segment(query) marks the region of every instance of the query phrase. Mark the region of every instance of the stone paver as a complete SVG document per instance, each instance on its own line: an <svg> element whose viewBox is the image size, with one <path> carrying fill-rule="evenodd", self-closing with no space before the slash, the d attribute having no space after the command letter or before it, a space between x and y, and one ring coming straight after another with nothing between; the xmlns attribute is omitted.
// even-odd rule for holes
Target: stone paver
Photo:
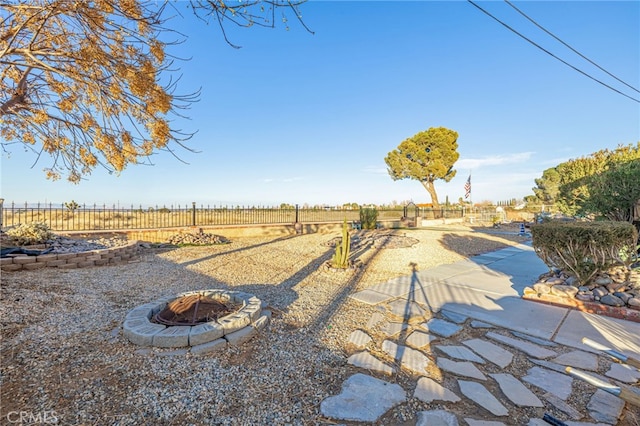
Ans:
<svg viewBox="0 0 640 426"><path fill-rule="evenodd" d="M566 400L571 393L573 379L569 376L539 367L532 367L522 379L523 380L529 383L555 395L564 400Z"/></svg>
<svg viewBox="0 0 640 426"><path fill-rule="evenodd" d="M445 353L452 358L479 363L481 364L485 364L485 360L477 355L469 349L463 346L451 345L436 345L435 347Z"/></svg>
<svg viewBox="0 0 640 426"><path fill-rule="evenodd" d="M381 323L385 321L385 317L382 313L378 312L374 312L367 323L366 328L370 330L374 329L377 326Z"/></svg>
<svg viewBox="0 0 640 426"><path fill-rule="evenodd" d="M610 368L605 374L606 376L625 383L637 383L640 379L640 371L636 369L625 364L612 363Z"/></svg>
<svg viewBox="0 0 640 426"><path fill-rule="evenodd" d="M409 326L407 323L387 322L380 326L380 331L387 336L390 337L400 333L401 332L408 330Z"/></svg>
<svg viewBox="0 0 640 426"><path fill-rule="evenodd" d="M492 329L490 328L495 328L495 326L485 322L477 320L474 320L470 322L470 326L473 328L487 328Z"/></svg>
<svg viewBox="0 0 640 426"><path fill-rule="evenodd" d="M517 337L523 339L528 340L534 343L538 344L542 346L553 347L558 346L557 344L551 341L544 339L528 335L528 334L523 333L516 331L511 331L512 334Z"/></svg>
<svg viewBox="0 0 640 426"><path fill-rule="evenodd" d="M371 305L376 305L387 300L391 298L389 295L385 294L369 289L365 289L365 290L352 294L349 297L358 301Z"/></svg>
<svg viewBox="0 0 640 426"><path fill-rule="evenodd" d="M458 380L461 392L467 397L483 408L487 410L496 416L504 416L508 415L508 410L482 385L476 382Z"/></svg>
<svg viewBox="0 0 640 426"><path fill-rule="evenodd" d="M363 369L371 370L390 375L396 372L396 368L389 366L375 357L367 351L363 351L352 355L347 359L347 363Z"/></svg>
<svg viewBox="0 0 640 426"><path fill-rule="evenodd" d="M510 374L490 374L498 383L504 395L516 405L520 406L537 407L543 407L544 405L536 395L525 386L516 378Z"/></svg>
<svg viewBox="0 0 640 426"><path fill-rule="evenodd" d="M423 319L427 311L415 302L410 302L405 299L397 299L389 304L389 312L391 316L399 320L404 320L413 321Z"/></svg>
<svg viewBox="0 0 640 426"><path fill-rule="evenodd" d="M531 356L541 359L552 357L557 355L557 353L553 351L540 346L536 344L512 338L493 332L489 332L485 335L492 339L522 351Z"/></svg>
<svg viewBox="0 0 640 426"><path fill-rule="evenodd" d="M598 360L596 355L594 354L578 350L560 355L552 360L553 362L567 366L570 366L586 370L596 371L598 367Z"/></svg>
<svg viewBox="0 0 640 426"><path fill-rule="evenodd" d="M527 272L512 271L515 267L513 260L524 251L518 248L508 260L490 256L479 257L471 272L458 271L456 265L422 271L416 276L394 279L353 295L367 303L379 305L365 328L370 330L379 329L391 339L383 342L381 348L403 368L419 374L413 397L428 404L455 404L446 410L430 410L417 413L417 425L456 425L460 422L472 426L498 426L512 423L493 420L475 420L482 415L465 411L468 404L456 402L472 401L495 416L509 416L509 407L533 407L528 415L541 415L545 406L560 414L560 419L570 426L615 424L622 411L619 398L601 391L594 393L587 406L573 406L566 401L572 393L573 378L565 373L565 365L592 371L592 375L601 378L598 372L603 355L591 353L578 343L581 336L589 336L590 326L599 332L622 326L611 320L584 314L575 314L565 309L523 301L518 297L541 268L531 266L527 256ZM348 364L387 374L398 370L367 352L360 352L349 357ZM515 375L503 373L488 365L487 361L503 369L511 365L516 350L527 355L532 363L539 364L526 372L514 370ZM614 362L606 373L608 377L634 384L640 379L640 372ZM464 324L471 329L487 329L485 336L456 343L432 345L438 337L454 339ZM364 329L355 331L349 338L349 343L362 349L369 344L371 336ZM436 363L442 374L442 384L425 374L436 351L452 359L437 356ZM619 350L635 355L636 340L629 344L613 339L608 343ZM478 381L487 379L484 372L501 388L493 394ZM458 378L459 391L445 388L453 376L474 377L469 380ZM428 308L442 316L425 322L422 318L428 314ZM541 419L531 418L530 426L548 425ZM505 407L496 396L514 403ZM624 335L640 335L631 331L626 328ZM586 331L573 327L577 321ZM466 407L462 413L456 407ZM615 327L604 327L614 322Z"/></svg>
<svg viewBox="0 0 640 426"><path fill-rule="evenodd" d="M348 342L356 347L356 348L361 349L365 348L373 339L366 333L361 330L355 330L350 334Z"/></svg>
<svg viewBox="0 0 640 426"><path fill-rule="evenodd" d="M577 410L566 402L555 395L551 393L545 393L542 397L559 410L566 414L574 420L578 420L582 419L583 415Z"/></svg>
<svg viewBox="0 0 640 426"><path fill-rule="evenodd" d="M560 373L565 374L565 372L566 366L561 365L550 361L536 359L534 358L528 358L532 363L536 364L551 370L556 371Z"/></svg>
<svg viewBox="0 0 640 426"><path fill-rule="evenodd" d="M400 363L401 367L419 374L426 374L426 369L432 361L423 353L415 349L405 346L399 345L394 342L386 340L382 343L382 350Z"/></svg>
<svg viewBox="0 0 640 426"><path fill-rule="evenodd" d="M421 325L428 331L432 332L440 336L445 337L450 337L454 335L460 331L462 327L451 322L436 318L434 318Z"/></svg>
<svg viewBox="0 0 640 426"><path fill-rule="evenodd" d="M468 316L458 313L446 310L442 310L441 313L444 318L455 323L459 324L463 324L468 318Z"/></svg>
<svg viewBox="0 0 640 426"><path fill-rule="evenodd" d="M459 423L455 415L444 410L431 410L427 411L422 411L418 412L416 426L458 426Z"/></svg>
<svg viewBox="0 0 640 426"><path fill-rule="evenodd" d="M421 377L418 381L416 388L414 392L414 397L424 402L429 403L433 401L442 401L457 402L461 400L454 392L444 387L432 379L425 377Z"/></svg>
<svg viewBox="0 0 640 426"><path fill-rule="evenodd" d="M480 380L487 380L486 376L471 362L458 362L442 357L438 357L436 363L439 368L445 371L461 376L474 378Z"/></svg>
<svg viewBox="0 0 640 426"><path fill-rule="evenodd" d="M320 411L323 416L340 420L367 422L374 422L395 405L406 402L406 393L399 385L390 383L358 372L343 383L342 392L338 395L328 397L320 403Z"/></svg>
<svg viewBox="0 0 640 426"><path fill-rule="evenodd" d="M464 419L467 423L470 426L506 426L505 423L500 422L496 421L478 420L470 418L464 418Z"/></svg>
<svg viewBox="0 0 640 426"><path fill-rule="evenodd" d="M513 361L513 354L510 352L490 342L480 339L472 339L461 342L483 357L494 364L502 368L506 367Z"/></svg>
<svg viewBox="0 0 640 426"><path fill-rule="evenodd" d="M626 403L620 398L616 396L599 389L594 393L587 406L587 408L591 417L596 421L611 424L617 424L618 420Z"/></svg>
<svg viewBox="0 0 640 426"><path fill-rule="evenodd" d="M429 334L429 333L419 330L414 330L408 337L406 340L406 344L413 347L418 348L422 348L430 344L434 340L436 340L436 337Z"/></svg>

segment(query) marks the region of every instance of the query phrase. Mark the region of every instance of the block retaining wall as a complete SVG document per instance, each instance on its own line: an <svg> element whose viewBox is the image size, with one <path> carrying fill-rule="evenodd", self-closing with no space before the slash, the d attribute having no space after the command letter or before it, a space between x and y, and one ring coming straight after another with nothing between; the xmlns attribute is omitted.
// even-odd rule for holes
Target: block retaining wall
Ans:
<svg viewBox="0 0 640 426"><path fill-rule="evenodd" d="M10 272L24 270L31 270L49 267L64 269L72 269L126 263L133 259L137 258L141 249L137 241L130 241L127 245L123 246L109 248L75 253L51 253L34 256L30 256L23 254L9 255L10 257L0 258L0 268L2 272Z"/></svg>

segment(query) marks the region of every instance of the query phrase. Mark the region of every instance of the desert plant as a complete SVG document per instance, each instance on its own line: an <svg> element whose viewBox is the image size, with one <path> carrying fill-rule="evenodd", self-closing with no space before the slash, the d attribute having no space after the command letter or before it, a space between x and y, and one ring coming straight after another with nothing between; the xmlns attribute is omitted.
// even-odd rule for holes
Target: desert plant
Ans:
<svg viewBox="0 0 640 426"><path fill-rule="evenodd" d="M376 229L377 225L378 212L376 208L360 208L360 220L362 229L370 229L368 230Z"/></svg>
<svg viewBox="0 0 640 426"><path fill-rule="evenodd" d="M336 247L332 262L332 266L335 268L345 269L348 268L349 264L351 238L348 230L346 217L343 222L342 237L340 243L336 244Z"/></svg>
<svg viewBox="0 0 640 426"><path fill-rule="evenodd" d="M27 224L22 224L14 228L8 230L6 233L17 245L27 245L44 243L54 238L55 236L44 222L32 222Z"/></svg>
<svg viewBox="0 0 640 426"><path fill-rule="evenodd" d="M76 210L80 207L78 203L73 200L69 201L71 202L65 202L64 205L68 210L72 212Z"/></svg>

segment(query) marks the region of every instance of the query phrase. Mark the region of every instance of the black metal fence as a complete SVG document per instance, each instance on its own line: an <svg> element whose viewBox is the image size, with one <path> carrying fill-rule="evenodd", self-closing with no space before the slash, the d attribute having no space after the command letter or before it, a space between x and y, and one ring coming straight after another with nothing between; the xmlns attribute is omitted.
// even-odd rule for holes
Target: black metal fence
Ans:
<svg viewBox="0 0 640 426"><path fill-rule="evenodd" d="M142 208L131 205L127 207L101 205L53 204L33 204L25 203L21 205L12 202L11 204L4 203L0 208L0 227L5 228L33 222L45 222L53 231L79 231L102 230L144 229L216 225L242 225L340 222L345 219L349 222L359 221L359 209L326 207L290 207L196 206L196 202L189 205L166 205ZM398 207L394 208L378 208L378 220L399 220L404 217L414 218L419 217L426 219L459 218L463 216L462 209L425 209Z"/></svg>

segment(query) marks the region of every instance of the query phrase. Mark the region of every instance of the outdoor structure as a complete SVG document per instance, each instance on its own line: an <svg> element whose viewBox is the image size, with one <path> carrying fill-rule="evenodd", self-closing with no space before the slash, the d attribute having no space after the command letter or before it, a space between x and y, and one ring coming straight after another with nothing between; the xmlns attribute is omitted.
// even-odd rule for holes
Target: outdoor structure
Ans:
<svg viewBox="0 0 640 426"><path fill-rule="evenodd" d="M136 345L169 348L178 348L189 347L193 354L210 352L224 347L228 344L239 345L249 340L268 324L271 315L270 311L263 311L261 300L251 294L238 291L228 291L216 289L188 292L162 298L150 303L136 307L127 314L123 324L123 333L128 340Z"/></svg>

